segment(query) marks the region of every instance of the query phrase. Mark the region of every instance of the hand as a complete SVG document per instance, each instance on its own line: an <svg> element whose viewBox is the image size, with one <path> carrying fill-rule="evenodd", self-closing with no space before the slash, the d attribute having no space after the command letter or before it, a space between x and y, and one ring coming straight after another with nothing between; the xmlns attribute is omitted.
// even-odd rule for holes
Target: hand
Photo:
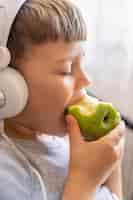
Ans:
<svg viewBox="0 0 133 200"><path fill-rule="evenodd" d="M107 135L96 141L90 142L88 142L84 141L81 135L80 129L76 120L73 116L69 115L66 118L68 126L68 130L70 139L70 159L69 176L74 178L74 177L83 183L93 188L95 188L103 183L112 172L115 167L116 163L121 159L121 156L123 149L124 132L125 128L123 122L122 122L113 130Z"/></svg>

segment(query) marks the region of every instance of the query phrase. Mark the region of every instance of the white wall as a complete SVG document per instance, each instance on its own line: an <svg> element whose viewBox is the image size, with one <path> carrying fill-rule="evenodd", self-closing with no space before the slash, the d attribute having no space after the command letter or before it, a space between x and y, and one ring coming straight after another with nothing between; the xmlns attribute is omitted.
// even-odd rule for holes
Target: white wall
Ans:
<svg viewBox="0 0 133 200"><path fill-rule="evenodd" d="M94 86L90 90L97 96L107 101L111 101L124 115L133 120L133 67L132 63L133 59L132 52L133 48L132 41L133 29L130 28L132 27L133 4L131 0L92 0L80 0L76 1L83 11L87 21L88 29L91 33L90 35L91 40L90 44L88 41L88 57L87 62L88 66L87 70L89 74L93 77Z"/></svg>

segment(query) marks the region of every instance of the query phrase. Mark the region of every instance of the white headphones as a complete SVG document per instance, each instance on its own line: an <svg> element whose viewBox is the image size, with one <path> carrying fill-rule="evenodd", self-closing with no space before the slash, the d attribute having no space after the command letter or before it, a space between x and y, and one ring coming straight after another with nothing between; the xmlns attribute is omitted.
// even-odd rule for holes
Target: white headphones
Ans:
<svg viewBox="0 0 133 200"><path fill-rule="evenodd" d="M12 24L19 10L26 0L0 0L0 120L3 119L15 116L23 110L27 102L28 98L28 88L26 83L24 79L20 73L16 70L10 67L9 65L11 57L10 54L9 50L7 48L7 44L8 38Z"/></svg>

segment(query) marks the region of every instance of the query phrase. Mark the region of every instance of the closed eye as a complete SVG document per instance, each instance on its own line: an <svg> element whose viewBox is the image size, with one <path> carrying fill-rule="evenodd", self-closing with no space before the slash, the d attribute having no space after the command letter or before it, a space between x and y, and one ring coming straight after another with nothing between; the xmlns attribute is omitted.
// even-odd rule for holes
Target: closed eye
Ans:
<svg viewBox="0 0 133 200"><path fill-rule="evenodd" d="M62 72L59 74L66 76L71 76L72 74L72 72Z"/></svg>

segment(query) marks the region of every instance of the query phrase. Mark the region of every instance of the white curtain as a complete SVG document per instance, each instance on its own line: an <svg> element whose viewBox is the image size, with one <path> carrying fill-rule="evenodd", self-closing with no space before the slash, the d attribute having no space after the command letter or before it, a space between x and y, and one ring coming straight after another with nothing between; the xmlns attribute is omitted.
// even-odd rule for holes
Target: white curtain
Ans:
<svg viewBox="0 0 133 200"><path fill-rule="evenodd" d="M112 102L121 112L124 115L133 121L133 58L132 54L133 46L133 20L133 15L132 17L133 9L133 5L132 0L87 0L79 0L76 1L82 10L86 19L88 27L88 46L86 64L87 62L87 72L92 76L94 84L90 89L90 91L103 100Z"/></svg>

